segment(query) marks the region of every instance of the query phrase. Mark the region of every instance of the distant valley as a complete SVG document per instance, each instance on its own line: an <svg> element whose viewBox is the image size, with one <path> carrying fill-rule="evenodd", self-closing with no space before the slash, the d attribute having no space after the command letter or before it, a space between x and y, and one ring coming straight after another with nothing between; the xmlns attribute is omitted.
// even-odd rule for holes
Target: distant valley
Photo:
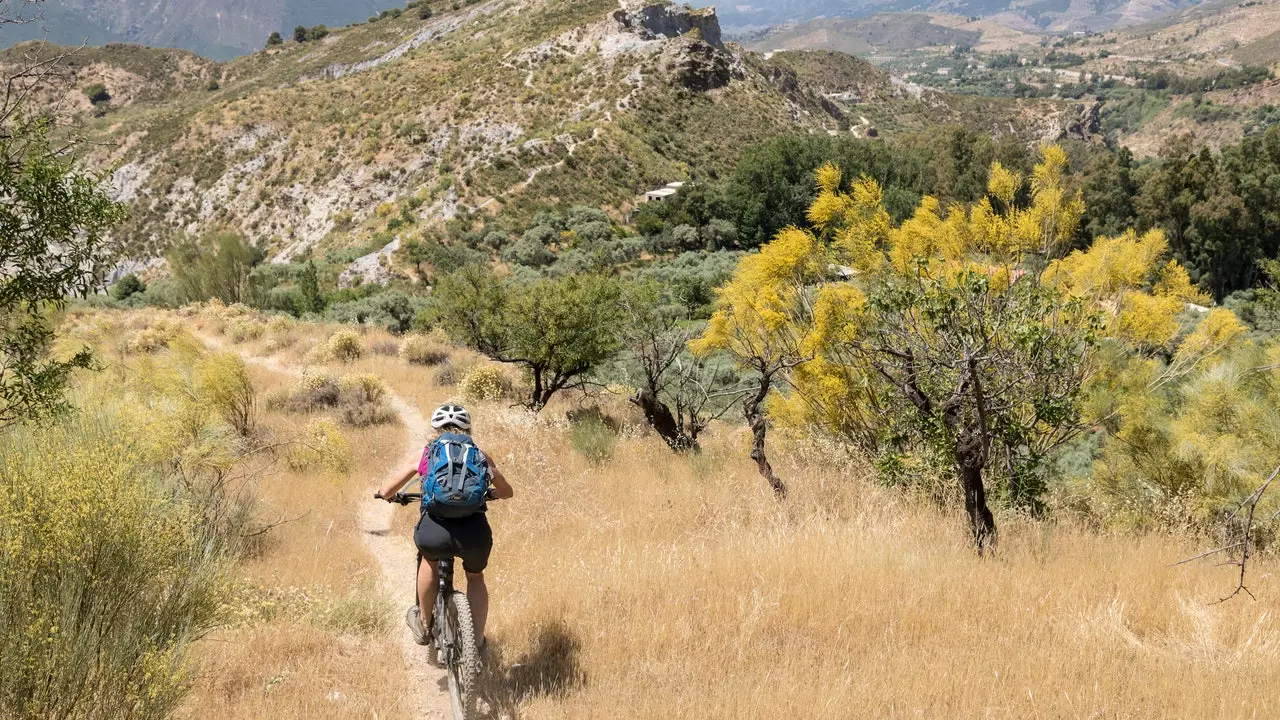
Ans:
<svg viewBox="0 0 1280 720"><path fill-rule="evenodd" d="M98 45L121 42L189 50L211 59L226 60L260 49L271 32L291 33L295 26L342 25L367 18L387 9L404 7L402 0L185 0L181 2L154 2L150 0L60 0L40 7L38 11L26 10L26 24L0 26L0 48L25 40L44 39L63 45Z"/></svg>

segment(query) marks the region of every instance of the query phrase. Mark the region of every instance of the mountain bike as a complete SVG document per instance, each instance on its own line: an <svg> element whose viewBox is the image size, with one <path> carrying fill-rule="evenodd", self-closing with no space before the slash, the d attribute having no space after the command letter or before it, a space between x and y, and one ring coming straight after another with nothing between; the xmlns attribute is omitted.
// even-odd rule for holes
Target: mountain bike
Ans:
<svg viewBox="0 0 1280 720"><path fill-rule="evenodd" d="M477 717L478 694L481 671L481 659L473 628L473 619L467 596L454 588L453 578L454 558L438 560L439 580L431 630L432 641L427 647L428 661L437 667L445 669L453 716L455 720L466 720ZM423 500L421 493L397 493L390 500L403 506ZM386 500L379 494L375 494L375 499ZM417 597L416 580L413 594Z"/></svg>

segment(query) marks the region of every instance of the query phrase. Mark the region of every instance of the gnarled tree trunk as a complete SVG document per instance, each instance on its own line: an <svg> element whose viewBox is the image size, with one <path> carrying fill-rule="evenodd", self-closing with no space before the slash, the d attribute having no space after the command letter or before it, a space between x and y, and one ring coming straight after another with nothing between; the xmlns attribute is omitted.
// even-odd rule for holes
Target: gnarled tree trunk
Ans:
<svg viewBox="0 0 1280 720"><path fill-rule="evenodd" d="M681 428L680 424L668 406L647 390L640 390L631 398L632 402L641 408L650 426L659 434L672 450L682 452L698 449L697 437Z"/></svg>
<svg viewBox="0 0 1280 720"><path fill-rule="evenodd" d="M997 539L997 532L993 514L988 506L982 474L983 466L981 454L961 445L957 449L956 456L959 478L964 496L973 541L980 556L988 546L994 547Z"/></svg>
<svg viewBox="0 0 1280 720"><path fill-rule="evenodd" d="M757 391L746 398L743 406L745 418L751 428L753 435L753 442L750 456L757 464L759 472L768 482L779 500L785 499L787 495L786 486L773 470L766 453L767 420L764 414L763 404L771 387L771 379L767 376L760 379L760 385Z"/></svg>

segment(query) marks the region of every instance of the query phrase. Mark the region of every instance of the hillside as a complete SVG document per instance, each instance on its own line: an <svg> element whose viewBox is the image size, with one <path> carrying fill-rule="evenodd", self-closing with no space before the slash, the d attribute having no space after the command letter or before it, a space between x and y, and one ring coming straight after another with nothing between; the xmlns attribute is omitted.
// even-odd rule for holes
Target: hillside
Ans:
<svg viewBox="0 0 1280 720"><path fill-rule="evenodd" d="M541 207L579 203L625 213L643 192L675 180L714 178L731 168L740 149L783 132L878 134L917 129L946 119L999 135L1017 131L1028 141L1056 138L1075 120L1073 106L1049 101L1018 102L960 98L903 83L851 56L822 53L765 58L721 41L716 14L656 6L619 10L615 0L518 2L492 0L453 11L441 3L429 21L412 14L335 31L320 41L287 43L226 64L200 66L197 87L166 81L171 90L157 101L99 105L85 127L95 142L91 162L111 170L120 197L133 205L124 235L138 255L154 254L178 232L198 233L224 227L242 232L283 261L313 249L363 245L407 225L440 223L482 212L528 216ZM104 59L82 66L78 86L109 79L118 65ZM104 48L96 58L139 51L128 48Z"/></svg>
<svg viewBox="0 0 1280 720"><path fill-rule="evenodd" d="M1067 32L1081 30L1101 30L1155 20L1185 7L1196 5L1198 0L1016 0L785 0L766 2L724 4L721 9L727 27L735 31L761 28L826 18L863 18L877 13L897 11L926 11L951 13L963 16L988 19L1015 30L1026 32ZM714 4L703 0L693 4L701 6Z"/></svg>
<svg viewBox="0 0 1280 720"><path fill-rule="evenodd" d="M1043 39L1041 35L1023 32L988 19L940 13L899 13L885 12L862 18L824 18L770 27L766 29L743 34L740 39L747 48L763 52L773 50L833 50L876 59L877 55L890 57L903 52L926 49L950 50L955 46L971 47L984 52L996 52L1039 45Z"/></svg>
<svg viewBox="0 0 1280 720"><path fill-rule="evenodd" d="M390 8L403 7L401 0L261 0L253 3L243 0L186 0L182 2L152 2L148 0L60 0L22 9L34 21L25 25L0 27L0 48L27 40L42 39L61 44L78 45L84 42L93 45L121 42L184 49L215 59L229 59L260 49L271 31L289 33L296 25L341 25L361 20Z"/></svg>

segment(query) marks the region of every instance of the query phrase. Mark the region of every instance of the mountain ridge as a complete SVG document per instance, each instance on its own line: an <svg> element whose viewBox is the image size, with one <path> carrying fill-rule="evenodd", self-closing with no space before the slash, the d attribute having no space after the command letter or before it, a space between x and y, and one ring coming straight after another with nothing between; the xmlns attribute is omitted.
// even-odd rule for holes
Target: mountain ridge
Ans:
<svg viewBox="0 0 1280 720"><path fill-rule="evenodd" d="M714 179L729 171L742 148L788 132L869 136L916 130L942 122L965 124L995 135L1017 133L1028 142L1057 139L1077 120L1074 105L1053 101L1015 102L949 95L900 82L856 57L823 53L787 53L767 58L721 42L715 13L638 2L621 9L614 0L492 0L420 19L413 15L337 30L319 42L289 43L227 63L207 63L177 52L121 47L92 49L67 99L86 117L91 164L110 171L120 197L133 205L132 215L122 231L138 257L155 257L176 234L228 229L244 234L281 261L338 248L384 244L408 227L467 222L481 213L529 217L546 206L591 205L623 217L645 191L676 180ZM101 79L113 53L172 58L172 74L132 81L139 89L105 105L91 106L78 88Z"/></svg>

